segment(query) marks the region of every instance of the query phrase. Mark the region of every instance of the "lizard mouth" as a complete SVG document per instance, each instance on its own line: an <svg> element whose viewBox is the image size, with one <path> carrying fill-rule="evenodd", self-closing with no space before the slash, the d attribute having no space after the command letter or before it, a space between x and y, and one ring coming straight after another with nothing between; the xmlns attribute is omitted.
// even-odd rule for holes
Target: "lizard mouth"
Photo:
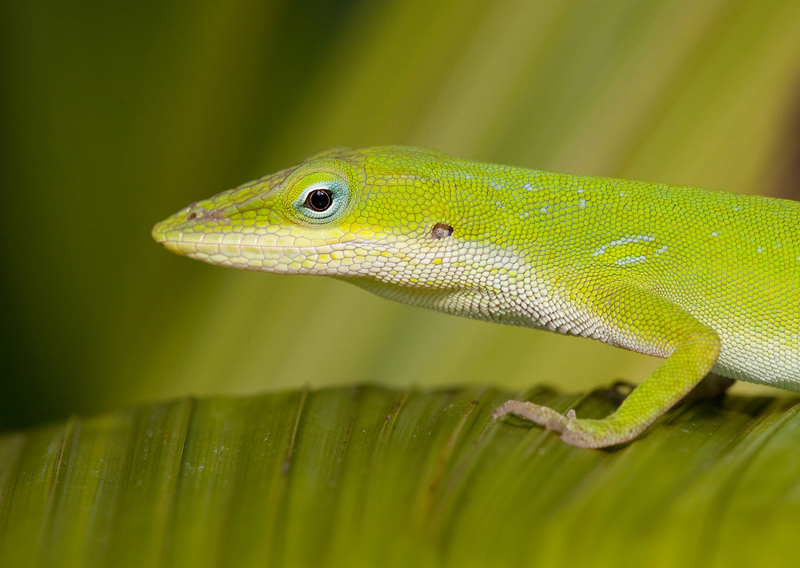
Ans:
<svg viewBox="0 0 800 568"><path fill-rule="evenodd" d="M183 256L192 256L191 253L195 251L197 242L191 242L196 239L186 239L186 234L181 231L178 225L170 218L155 225L151 232L152 238L159 244L171 252ZM193 235L199 242L202 238L202 234Z"/></svg>
<svg viewBox="0 0 800 568"><path fill-rule="evenodd" d="M158 243L164 245L168 240L165 222L158 222L153 228L151 232L152 238Z"/></svg>
<svg viewBox="0 0 800 568"><path fill-rule="evenodd" d="M344 250L354 247L352 241L340 234L314 235L289 235L267 229L259 234L222 231L195 232L183 230L188 226L193 226L193 220L188 221L177 215L153 226L152 238L170 252L215 265L250 270L289 274L329 274L329 263L349 255Z"/></svg>

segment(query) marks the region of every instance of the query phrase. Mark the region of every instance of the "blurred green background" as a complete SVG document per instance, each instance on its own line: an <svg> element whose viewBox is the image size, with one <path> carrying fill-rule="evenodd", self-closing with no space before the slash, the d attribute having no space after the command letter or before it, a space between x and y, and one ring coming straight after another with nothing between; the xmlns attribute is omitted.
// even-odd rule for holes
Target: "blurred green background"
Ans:
<svg viewBox="0 0 800 568"><path fill-rule="evenodd" d="M431 147L465 158L583 174L614 176L796 198L800 184L800 3L795 0L497 0L434 2L428 0L158 1L43 0L0 4L1 253L0 428L14 428L61 417L189 394L250 393L303 385L322 386L368 381L397 386L483 383L522 389L543 382L567 390L594 388L621 377L638 382L658 362L593 342L463 320L394 304L333 280L260 274L221 269L166 253L149 238L152 225L187 204L291 164L328 147L398 143Z"/></svg>

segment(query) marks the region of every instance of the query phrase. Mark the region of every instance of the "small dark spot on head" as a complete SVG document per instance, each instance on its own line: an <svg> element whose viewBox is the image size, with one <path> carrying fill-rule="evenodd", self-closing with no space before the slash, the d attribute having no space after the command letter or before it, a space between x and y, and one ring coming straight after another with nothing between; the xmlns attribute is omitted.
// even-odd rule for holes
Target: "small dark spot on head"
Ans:
<svg viewBox="0 0 800 568"><path fill-rule="evenodd" d="M448 237L452 235L453 231L453 227L447 224L443 223L436 223L433 227L431 233L431 237L434 239L440 239Z"/></svg>
<svg viewBox="0 0 800 568"><path fill-rule="evenodd" d="M198 216L196 211L192 211L187 217L187 221L192 221L196 219L197 217Z"/></svg>

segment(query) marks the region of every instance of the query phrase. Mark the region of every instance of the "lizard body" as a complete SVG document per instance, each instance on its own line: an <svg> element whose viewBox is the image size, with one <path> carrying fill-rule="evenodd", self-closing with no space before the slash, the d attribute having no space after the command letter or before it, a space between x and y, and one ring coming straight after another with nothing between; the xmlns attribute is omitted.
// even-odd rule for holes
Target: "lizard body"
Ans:
<svg viewBox="0 0 800 568"><path fill-rule="evenodd" d="M387 298L461 316L594 338L608 344L667 359L607 419L582 419L527 402L510 401L495 411L495 418L511 411L561 433L563 440L580 447L603 447L631 440L691 390L710 371L729 378L800 391L800 202L649 183L561 174L458 160L437 152L408 147L390 146L357 150L341 149L313 156L302 163L185 208L153 229L154 238L173 252L219 265L278 273L323 275L341 278Z"/></svg>

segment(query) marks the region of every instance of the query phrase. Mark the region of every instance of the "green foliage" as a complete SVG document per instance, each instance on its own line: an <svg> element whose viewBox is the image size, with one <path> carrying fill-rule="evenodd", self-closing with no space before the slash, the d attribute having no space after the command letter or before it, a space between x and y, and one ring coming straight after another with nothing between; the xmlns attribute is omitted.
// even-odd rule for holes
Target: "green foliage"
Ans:
<svg viewBox="0 0 800 568"><path fill-rule="evenodd" d="M799 400L737 397L686 406L672 411L638 441L612 451L579 450L562 443L555 435L514 419L492 425L490 411L513 393L481 388L433 391L397 390L364 386L320 391L288 391L249 398L182 399L5 435L0 440L0 566L33 566L171 566L194 567L235 566L481 566L790 566L796 559L795 535L800 528ZM575 406L581 415L605 415L614 405L601 391L578 399L539 389L526 394L530 399L562 409Z"/></svg>
<svg viewBox="0 0 800 568"><path fill-rule="evenodd" d="M207 1L122 2L41 0L0 4L0 105L3 205L0 209L0 296L4 301L0 343L0 426L7 428L177 396L234 393L374 381L393 386L480 384L522 389L545 380L567 390L591 389L620 377L638 382L656 362L592 342L444 317L387 302L337 282L221 270L173 257L149 239L152 225L187 204L288 165L328 147L393 143L431 147L459 157L579 174L607 175L752 193L796 192L794 161L800 56L800 4L795 0L498 0L431 2L427 0Z"/></svg>

